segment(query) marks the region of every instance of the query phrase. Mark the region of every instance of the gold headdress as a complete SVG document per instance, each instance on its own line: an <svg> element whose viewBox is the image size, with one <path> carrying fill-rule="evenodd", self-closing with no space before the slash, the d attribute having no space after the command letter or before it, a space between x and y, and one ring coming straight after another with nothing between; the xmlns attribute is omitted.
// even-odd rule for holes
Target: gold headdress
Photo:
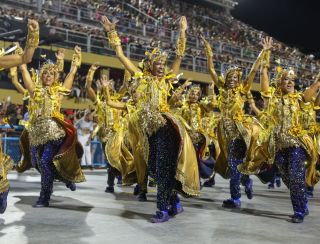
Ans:
<svg viewBox="0 0 320 244"><path fill-rule="evenodd" d="M196 84L198 85L193 85L188 89L188 93L187 94L189 98L189 94L190 95L192 91L199 92L199 93L201 97L202 91L200 85Z"/></svg>
<svg viewBox="0 0 320 244"><path fill-rule="evenodd" d="M224 75L224 80L226 81L228 76L234 74L232 73L236 73L239 79L240 82L242 78L242 69L240 67L234 66L233 67L229 67L225 74Z"/></svg>
<svg viewBox="0 0 320 244"><path fill-rule="evenodd" d="M286 69L282 69L281 67L277 67L277 71L278 73L276 77L277 84L278 83L282 81L287 77L291 78L291 79L295 80L297 77L293 69L292 68Z"/></svg>
<svg viewBox="0 0 320 244"><path fill-rule="evenodd" d="M39 79L40 79L42 83L42 76L45 70L46 71L53 72L54 74L54 80L53 84L57 84L58 82L59 74L59 70L56 64L47 61L47 62L44 63L40 69Z"/></svg>
<svg viewBox="0 0 320 244"><path fill-rule="evenodd" d="M166 63L167 61L168 54L160 49L161 48L155 47L151 52L147 51L145 53L146 58L139 64L139 68L140 68L144 71L151 71L152 67L154 62L157 62L162 61L160 62Z"/></svg>

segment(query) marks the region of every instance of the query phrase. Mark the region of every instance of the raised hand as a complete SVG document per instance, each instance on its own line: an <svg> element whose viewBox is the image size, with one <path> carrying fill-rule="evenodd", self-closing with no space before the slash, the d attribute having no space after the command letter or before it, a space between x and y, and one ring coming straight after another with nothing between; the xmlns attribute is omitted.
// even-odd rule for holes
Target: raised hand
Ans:
<svg viewBox="0 0 320 244"><path fill-rule="evenodd" d="M102 16L101 19L100 23L102 24L106 32L108 32L115 29L117 21L110 22L110 21L106 16Z"/></svg>
<svg viewBox="0 0 320 244"><path fill-rule="evenodd" d="M94 71L95 71L101 66L97 65L100 63L95 63L91 65L90 69Z"/></svg>
<svg viewBox="0 0 320 244"><path fill-rule="evenodd" d="M32 19L29 19L28 22L28 28L30 31L34 31L39 29L39 25L37 21Z"/></svg>
<svg viewBox="0 0 320 244"><path fill-rule="evenodd" d="M187 20L185 16L182 16L180 19L179 25L180 27L180 31L186 31L188 27Z"/></svg>
<svg viewBox="0 0 320 244"><path fill-rule="evenodd" d="M74 50L76 54L81 54L81 47L77 46L75 46Z"/></svg>
<svg viewBox="0 0 320 244"><path fill-rule="evenodd" d="M100 81L102 86L105 87L111 87L111 81L109 81L107 75L102 75Z"/></svg>
<svg viewBox="0 0 320 244"><path fill-rule="evenodd" d="M272 37L265 37L267 38L262 38L261 42L261 46L262 45L264 50L268 50L272 49L273 45L273 41Z"/></svg>
<svg viewBox="0 0 320 244"><path fill-rule="evenodd" d="M55 54L56 58L59 59L64 59L65 55L65 49L61 48L59 48Z"/></svg>
<svg viewBox="0 0 320 244"><path fill-rule="evenodd" d="M182 86L184 87L182 88L185 88L191 85L192 85L192 81L189 79L187 79Z"/></svg>

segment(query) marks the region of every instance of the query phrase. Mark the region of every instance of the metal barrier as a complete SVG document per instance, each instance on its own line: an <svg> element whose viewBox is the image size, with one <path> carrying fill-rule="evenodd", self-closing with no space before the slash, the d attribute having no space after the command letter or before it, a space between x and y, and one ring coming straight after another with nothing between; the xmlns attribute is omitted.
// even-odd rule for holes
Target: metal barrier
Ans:
<svg viewBox="0 0 320 244"><path fill-rule="evenodd" d="M14 126L14 130L9 126L0 126L0 130L2 130L3 134L1 138L2 147L3 153L4 153L10 156L13 160L16 165L20 160L21 158L21 153L19 143L19 136L7 136L7 134L20 132L24 129L23 128L22 126ZM107 161L104 154L104 149L102 148L102 144L97 140L93 140L91 143L91 150L93 166L98 168L102 167L106 167L107 163Z"/></svg>

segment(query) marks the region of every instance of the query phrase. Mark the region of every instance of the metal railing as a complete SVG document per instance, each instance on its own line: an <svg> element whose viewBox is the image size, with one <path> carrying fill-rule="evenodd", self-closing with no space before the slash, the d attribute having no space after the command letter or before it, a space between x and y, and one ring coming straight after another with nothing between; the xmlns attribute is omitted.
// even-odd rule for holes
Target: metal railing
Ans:
<svg viewBox="0 0 320 244"><path fill-rule="evenodd" d="M178 36L178 32L173 30L164 28L163 26L148 24L144 24L137 26L136 21L119 16L118 17L120 20L117 24L118 33L123 33L137 37L141 37L144 40L150 40L152 37L167 43L175 43ZM104 37L91 35L87 33L74 31L67 29L62 29L57 27L51 26L65 41L58 46L71 47L77 45L81 46L84 51L106 55L114 55L113 51L109 46L105 38ZM60 16L65 21L69 23L66 19L69 19L80 22L90 23L92 28L98 28L102 30L97 20L91 20L89 10L74 5L66 4L61 1L53 1L53 6L41 6L50 13ZM210 42L217 54L226 55L231 55L235 58L248 63L252 63L260 51L247 48L243 48L230 43L218 42ZM181 68L192 71L202 72L206 72L206 65L201 65L206 63L206 58L202 56L190 57L187 54ZM128 56L134 60L141 60L145 49L139 50L133 47L132 43L131 46L125 48ZM282 60L282 65L292 66L298 69L312 71L311 65L301 65L301 63L293 60ZM187 41L187 47L194 47L195 50L199 50L203 49L197 36L188 36ZM6 3L18 3L18 5L27 6L33 9L37 7L37 4L32 4L28 1L22 0L2 0ZM106 13L102 13L111 18L115 17L113 15Z"/></svg>
<svg viewBox="0 0 320 244"><path fill-rule="evenodd" d="M1 140L3 153L4 153L10 156L13 160L16 165L21 159L21 153L19 143L19 139L20 133L23 129L23 127L21 126L14 126L14 132L13 130L10 126L4 125L6 126L0 126L0 130L2 131L2 137L0 137ZM91 141L91 150L93 166L96 167L106 167L107 163L102 146L102 145L98 140L95 140ZM8 134L11 134L14 133L17 135L8 136Z"/></svg>

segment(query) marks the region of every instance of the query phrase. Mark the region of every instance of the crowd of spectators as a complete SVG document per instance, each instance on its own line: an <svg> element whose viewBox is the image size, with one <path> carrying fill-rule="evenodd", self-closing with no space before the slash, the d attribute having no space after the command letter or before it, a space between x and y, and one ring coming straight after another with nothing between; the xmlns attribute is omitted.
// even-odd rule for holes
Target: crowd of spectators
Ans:
<svg viewBox="0 0 320 244"><path fill-rule="evenodd" d="M255 50L260 48L259 42L266 34L251 27L233 18L230 13L221 7L211 5L207 7L200 4L191 4L184 1L176 0L125 0L121 1L109 0L61 0L62 14L48 14L49 10L56 8L57 1L44 0L42 13L36 13L35 11L9 7L4 5L0 7L0 14L5 15L18 16L24 18L29 17L38 19L40 23L88 34L104 39L105 34L101 27L96 24L101 14L106 14L111 15L120 20L119 24L125 19L133 25L129 28L139 28L143 25L150 24L157 27L152 29L158 35L149 39L133 34L129 31L123 30L122 34L120 29L121 40L123 45L132 44L135 50L145 46L157 45L159 37L160 38L169 34L165 30L176 30L178 25L178 20L181 15L185 15L188 20L188 36L194 36L195 39L200 32L209 40L216 42L222 42L242 48L245 58L226 52L216 50L214 59L219 63L236 64L246 69L250 68L252 61L256 56ZM299 67L299 72L302 80L311 80L316 72L320 67L320 61L314 59L313 55L307 55L300 53L298 49L287 46L281 42L275 41L273 61L285 66ZM206 57L202 47L193 47L189 45L185 53L192 57ZM69 14L77 15L77 9L81 10L81 17L83 22L69 21ZM162 41L161 44L164 49L173 50L175 45L171 42ZM79 97L83 96L83 92L80 87L74 91ZM204 67L204 71L206 62L202 62L200 58L197 62ZM37 0L19 0L34 3ZM80 80L75 82L76 86L82 81ZM85 20L92 20L92 22L85 23ZM192 65L191 61L188 62Z"/></svg>

